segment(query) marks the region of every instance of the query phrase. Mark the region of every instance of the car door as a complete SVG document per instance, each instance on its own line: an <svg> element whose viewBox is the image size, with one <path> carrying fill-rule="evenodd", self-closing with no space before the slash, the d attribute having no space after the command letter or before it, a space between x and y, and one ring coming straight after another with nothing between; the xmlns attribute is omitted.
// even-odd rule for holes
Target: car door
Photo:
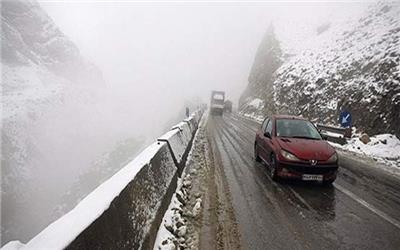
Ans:
<svg viewBox="0 0 400 250"><path fill-rule="evenodd" d="M268 118L266 118L263 123L262 128L261 126L261 130L259 133L259 137L260 139L258 144L259 146L259 155L262 159L267 160L268 157L266 156L268 155L267 151L265 147L266 147L266 139L265 134L264 136L267 127L270 121L270 119Z"/></svg>
<svg viewBox="0 0 400 250"><path fill-rule="evenodd" d="M258 130L257 130L255 139L255 143L258 147L260 152L261 150L264 130L265 130L268 120L268 118L265 118L263 122L262 123L262 124ZM260 155L263 153L261 152L257 153Z"/></svg>
<svg viewBox="0 0 400 250"><path fill-rule="evenodd" d="M273 148L273 144L272 140L273 132L272 134L273 128L273 121L274 120L270 119L267 125L263 134L263 146L264 152L263 159L268 162L270 162L270 156L272 152ZM271 136L269 137L265 136L266 132L267 133Z"/></svg>

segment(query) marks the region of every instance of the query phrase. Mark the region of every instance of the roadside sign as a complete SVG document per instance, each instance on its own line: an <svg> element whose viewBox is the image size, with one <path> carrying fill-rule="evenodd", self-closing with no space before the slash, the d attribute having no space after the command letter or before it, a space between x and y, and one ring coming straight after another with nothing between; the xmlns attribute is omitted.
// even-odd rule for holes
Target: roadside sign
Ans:
<svg viewBox="0 0 400 250"><path fill-rule="evenodd" d="M347 111L342 111L340 115L339 120L341 127L351 127L352 118L351 114Z"/></svg>

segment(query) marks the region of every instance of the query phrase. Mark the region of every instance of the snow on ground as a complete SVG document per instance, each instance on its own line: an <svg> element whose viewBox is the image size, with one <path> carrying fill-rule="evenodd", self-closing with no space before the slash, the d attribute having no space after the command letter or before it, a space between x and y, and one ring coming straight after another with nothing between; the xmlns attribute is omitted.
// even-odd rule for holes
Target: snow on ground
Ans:
<svg viewBox="0 0 400 250"><path fill-rule="evenodd" d="M253 108L262 109L264 106L264 101L258 98L256 98L254 99L247 104L248 105L255 107Z"/></svg>
<svg viewBox="0 0 400 250"><path fill-rule="evenodd" d="M247 118L255 120L259 122L262 122L264 119L264 115L263 117L262 111L265 105L264 101L258 98L255 98L250 101L246 101L242 108L241 109L240 114L246 117Z"/></svg>
<svg viewBox="0 0 400 250"><path fill-rule="evenodd" d="M347 144L341 145L335 143L329 142L332 145L343 150L354 152L360 154L371 157L384 164L387 165L400 168L400 141L395 135L389 134L383 134L370 137L371 141L366 144L360 141L358 137L356 137L349 139Z"/></svg>
<svg viewBox="0 0 400 250"><path fill-rule="evenodd" d="M189 173L184 173L182 178L179 178L177 188L173 196L170 204L164 216L158 232L154 246L154 250L168 250L186 248L192 248L192 242L187 240L187 227L187 218L191 217L195 218L199 216L201 210L201 206L202 201L200 197L196 198L196 203L193 208L192 213L187 212L188 208L184 209L184 207L190 206L189 202L191 194L190 192L192 184L192 177Z"/></svg>
<svg viewBox="0 0 400 250"><path fill-rule="evenodd" d="M187 231L186 220L183 215L183 207L189 198L188 188L190 187L191 183L191 176L186 174L183 178L179 178L178 182L178 186L175 193L174 193L170 204L163 218L162 223L160 226L154 246L154 250L169 250L176 249L177 246L182 247L186 246L185 243L186 240L185 237Z"/></svg>
<svg viewBox="0 0 400 250"><path fill-rule="evenodd" d="M260 123L262 123L264 121L265 117L260 115L257 115L253 113L243 113L245 112L241 113L240 114L245 117L256 121Z"/></svg>

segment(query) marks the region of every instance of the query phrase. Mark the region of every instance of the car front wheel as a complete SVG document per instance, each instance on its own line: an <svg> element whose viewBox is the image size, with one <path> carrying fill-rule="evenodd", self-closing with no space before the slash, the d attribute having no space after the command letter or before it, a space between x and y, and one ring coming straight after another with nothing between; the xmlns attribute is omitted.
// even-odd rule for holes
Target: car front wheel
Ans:
<svg viewBox="0 0 400 250"><path fill-rule="evenodd" d="M323 186L331 186L335 180L336 179L331 179L329 180L325 180L322 182Z"/></svg>
<svg viewBox="0 0 400 250"><path fill-rule="evenodd" d="M279 177L277 173L277 165L276 158L274 154L272 154L271 157L270 164L271 178L276 181L280 178Z"/></svg>
<svg viewBox="0 0 400 250"><path fill-rule="evenodd" d="M261 162L261 159L258 154L258 148L257 144L255 144L254 149L254 157L257 162Z"/></svg>

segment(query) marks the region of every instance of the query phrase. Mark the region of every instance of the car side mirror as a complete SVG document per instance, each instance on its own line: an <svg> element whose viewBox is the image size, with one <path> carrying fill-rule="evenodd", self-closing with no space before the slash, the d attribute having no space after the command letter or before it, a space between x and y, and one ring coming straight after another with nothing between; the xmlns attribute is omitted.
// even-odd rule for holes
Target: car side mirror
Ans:
<svg viewBox="0 0 400 250"><path fill-rule="evenodd" d="M270 138L271 138L271 134L269 132L265 132L264 135L265 137Z"/></svg>

